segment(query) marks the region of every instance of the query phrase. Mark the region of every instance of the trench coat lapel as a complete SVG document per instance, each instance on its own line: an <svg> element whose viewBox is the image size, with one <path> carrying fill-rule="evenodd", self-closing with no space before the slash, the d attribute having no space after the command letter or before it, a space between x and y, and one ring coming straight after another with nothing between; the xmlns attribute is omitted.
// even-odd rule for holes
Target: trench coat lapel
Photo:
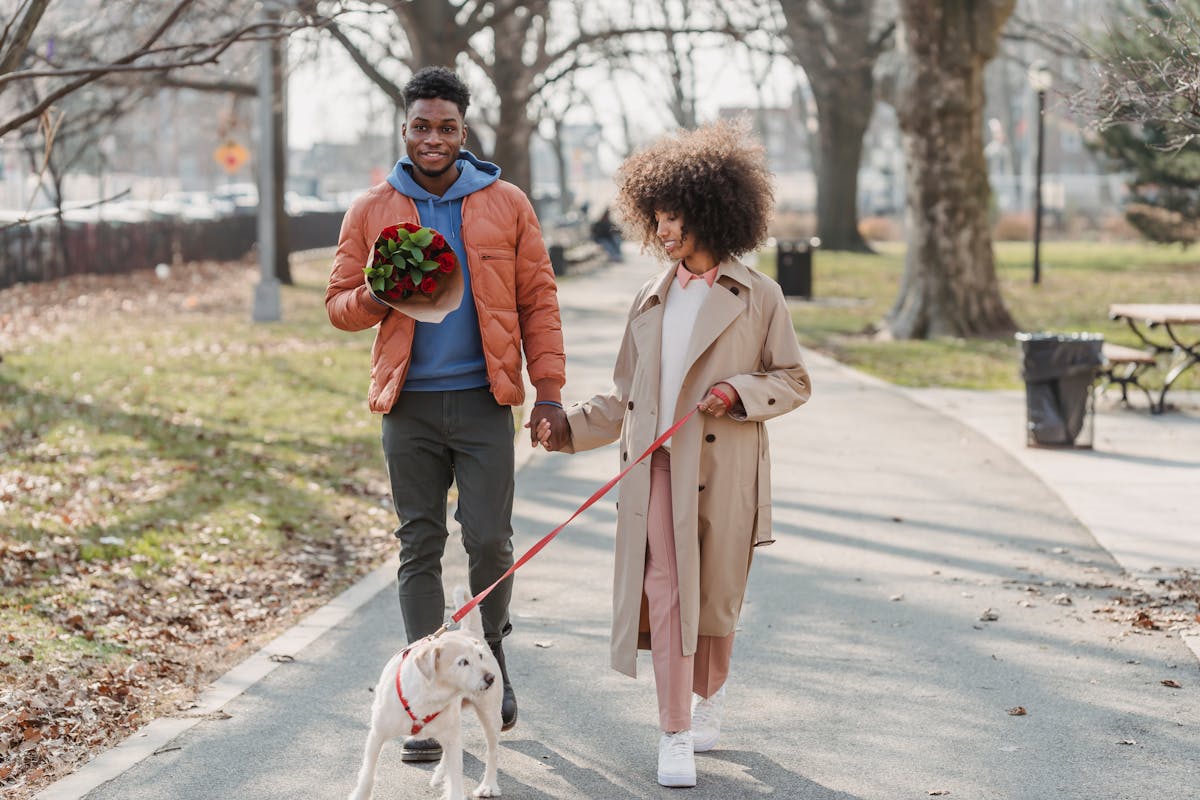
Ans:
<svg viewBox="0 0 1200 800"><path fill-rule="evenodd" d="M735 261L722 262L711 290L701 306L689 343L685 364L684 375L688 373L695 363L720 335L746 309L746 297L742 295L747 291L748 279L744 272L749 269ZM734 283L741 287L739 292L730 291Z"/></svg>
<svg viewBox="0 0 1200 800"><path fill-rule="evenodd" d="M655 399L657 399L657 389L660 378L660 368L662 323L666 293L674 276L674 267L661 277L654 291L645 300L640 311L630 324L632 335L639 360L644 366L648 386L655 387Z"/></svg>

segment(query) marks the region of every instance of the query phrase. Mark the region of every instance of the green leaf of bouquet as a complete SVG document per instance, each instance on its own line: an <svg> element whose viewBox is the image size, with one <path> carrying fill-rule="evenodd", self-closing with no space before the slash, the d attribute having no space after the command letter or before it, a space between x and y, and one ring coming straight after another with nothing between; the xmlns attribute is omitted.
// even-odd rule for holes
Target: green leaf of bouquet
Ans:
<svg viewBox="0 0 1200 800"><path fill-rule="evenodd" d="M383 277L387 278L391 278L393 274L395 269L394 265L390 263L386 263L383 267L381 271Z"/></svg>
<svg viewBox="0 0 1200 800"><path fill-rule="evenodd" d="M436 261L425 260L421 262L418 266L421 271L426 273L437 269L439 265Z"/></svg>
<svg viewBox="0 0 1200 800"><path fill-rule="evenodd" d="M377 292L381 292L385 290L385 286L386 280L382 277L376 277L371 283L372 289Z"/></svg>
<svg viewBox="0 0 1200 800"><path fill-rule="evenodd" d="M422 248L426 247L433 242L433 232L427 228L421 228L420 230L412 234L410 238L411 242Z"/></svg>
<svg viewBox="0 0 1200 800"><path fill-rule="evenodd" d="M414 268L409 271L409 276L414 283L419 285L423 277L423 273L418 269Z"/></svg>

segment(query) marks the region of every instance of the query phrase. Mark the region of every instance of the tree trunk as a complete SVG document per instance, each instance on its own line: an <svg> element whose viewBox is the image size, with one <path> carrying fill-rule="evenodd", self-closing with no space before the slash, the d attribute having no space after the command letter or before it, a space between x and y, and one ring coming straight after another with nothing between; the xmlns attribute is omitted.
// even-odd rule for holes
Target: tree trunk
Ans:
<svg viewBox="0 0 1200 800"><path fill-rule="evenodd" d="M493 57L491 80L496 91L499 109L493 157L502 170L502 177L530 194L532 181L530 149L535 128L529 117L530 89L537 74L523 60L523 48L536 15L531 13L524 15L511 14L494 23L495 39L506 44L497 47Z"/></svg>
<svg viewBox="0 0 1200 800"><path fill-rule="evenodd" d="M275 185L274 195L281 204L275 217L275 259L274 272L277 279L284 285L294 285L290 267L288 233L289 225L285 198L287 178L287 126L286 103L286 38L281 38L271 49L272 112L274 132L272 139L272 152L268 155L273 161L272 175Z"/></svg>
<svg viewBox="0 0 1200 800"><path fill-rule="evenodd" d="M531 169L530 146L535 127L529 120L525 113L525 107L501 100L500 108L500 122L497 126L493 160L502 168L502 177L520 188L528 194L531 190Z"/></svg>
<svg viewBox="0 0 1200 800"><path fill-rule="evenodd" d="M858 230L858 174L862 158L863 140L873 111L873 98L869 85L864 90L867 96L856 99L843 92L834 97L823 94L816 95L819 119L818 135L819 153L817 164L817 227L822 249L862 252L873 252Z"/></svg>
<svg viewBox="0 0 1200 800"><path fill-rule="evenodd" d="M565 123L562 119L552 119L554 133L552 141L556 167L558 192L559 196L559 211L561 215L566 216L574 206L574 197L571 189L568 160L565 144L563 127Z"/></svg>
<svg viewBox="0 0 1200 800"><path fill-rule="evenodd" d="M908 244L903 281L897 298L885 322L885 332L895 338L920 339L941 336L999 336L1015 331L1015 324L1003 302L995 272L988 212L990 192L983 149L984 65L995 54L1000 31L1013 9L1016 0L901 0L897 34L903 66L897 109L907 164L907 216Z"/></svg>
<svg viewBox="0 0 1200 800"><path fill-rule="evenodd" d="M874 13L874 0L848 0L838 3L803 0L779 0L793 58L804 70L817 105L819 134L817 143L818 215L817 226L823 249L872 252L858 231L857 195L863 138L875 104L873 70L880 51L881 41L872 41L871 24Z"/></svg>
<svg viewBox="0 0 1200 800"><path fill-rule="evenodd" d="M408 65L414 72L425 66L443 66L451 69L455 68L457 56L467 50L469 34L455 21L461 7L444 0L413 0L391 4L399 19L412 55Z"/></svg>

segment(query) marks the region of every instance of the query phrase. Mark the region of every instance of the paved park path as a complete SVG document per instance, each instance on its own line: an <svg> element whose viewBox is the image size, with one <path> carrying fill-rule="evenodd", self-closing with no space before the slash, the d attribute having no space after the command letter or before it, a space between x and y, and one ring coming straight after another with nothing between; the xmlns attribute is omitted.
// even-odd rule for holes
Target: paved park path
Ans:
<svg viewBox="0 0 1200 800"><path fill-rule="evenodd" d="M995 441L899 391L811 353L814 395L808 406L771 423L777 543L756 553L734 657L725 730L718 750L698 757L699 787L670 791L655 784L656 716L648 657L636 682L606 668L614 511L610 496L588 511L518 575L513 601L514 633L505 645L521 708L519 726L501 738L500 783L507 798L795 798L799 800L896 800L944 795L954 800L1188 800L1200 797L1200 668L1178 634L1142 632L1096 611L1109 605L1105 586L1125 580L1121 568L1053 491ZM381 572L362 605L243 693L113 780L86 793L88 800L291 800L345 797L354 784L377 672L404 640L393 588ZM561 293L569 359L568 399L606 388L629 298L655 266L636 256L622 265L563 281ZM615 451L610 448L573 457L534 451L518 474L515 522L518 553L558 523L618 468ZM398 743L384 749L376 789L378 798L434 798L427 782L433 767L400 764ZM468 726L468 786L481 774L482 736ZM453 541L446 582L464 581L465 559Z"/></svg>

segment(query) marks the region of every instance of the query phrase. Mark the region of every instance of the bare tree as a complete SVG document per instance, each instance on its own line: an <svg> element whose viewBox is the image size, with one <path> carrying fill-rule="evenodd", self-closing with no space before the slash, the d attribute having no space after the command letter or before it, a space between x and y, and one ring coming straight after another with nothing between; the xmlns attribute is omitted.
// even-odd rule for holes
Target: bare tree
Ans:
<svg viewBox="0 0 1200 800"><path fill-rule="evenodd" d="M777 0L784 19L784 31L790 43L789 55L803 68L816 103L818 120L817 197L818 234L825 249L871 251L858 231L857 194L863 142L875 103L874 67L881 53L890 45L894 23L877 12L877 0Z"/></svg>
<svg viewBox="0 0 1200 800"><path fill-rule="evenodd" d="M241 20L230 22L212 18L213 9L195 0L177 0L147 10L145 3L105 3L101 13L121 20L123 25L112 27L124 35L107 41L93 35L92 42L114 52L97 52L93 47L80 50L69 60L59 55L63 48L33 50L30 44L37 40L40 26L45 22L50 0L21 0L15 15L0 32L0 97L9 103L0 118L0 136L35 121L61 99L97 81L112 76L135 74L160 74L190 67L214 64L237 42L282 34L308 24L304 19L283 23ZM10 101L12 86L36 80L41 87L37 102ZM99 3L94 12L101 15Z"/></svg>
<svg viewBox="0 0 1200 800"><path fill-rule="evenodd" d="M485 75L495 96L492 157L503 167L507 179L528 191L531 181L529 146L538 121L532 114L535 99L574 72L599 65L614 52L609 45L619 40L644 35L691 34L715 31L733 33L725 15L718 14L701 23L687 21L678 26L622 15L580 0L496 0L480 3L463 0L409 0L371 6L394 15L393 35L381 44L378 37L333 21L326 23L330 34L339 41L366 76L397 105L402 104L402 76L425 65L472 65ZM305 0L305 10L314 14L320 9L316 0ZM398 62L400 69L389 68L388 62Z"/></svg>
<svg viewBox="0 0 1200 800"><path fill-rule="evenodd" d="M903 67L897 91L897 110L907 162L907 193L908 243L904 275L898 297L885 322L885 333L900 339L958 336L1003 335L1016 327L1003 302L995 272L988 209L990 193L983 147L984 66L996 53L1001 30L1012 11L1016 0L900 0L897 41Z"/></svg>
<svg viewBox="0 0 1200 800"><path fill-rule="evenodd" d="M1111 22L1103 46L1092 49L1092 72L1089 83L1075 99L1075 106L1088 112L1102 128L1127 123L1156 123L1173 129L1177 132L1168 146L1177 148L1187 144L1200 132L1200 3L1195 0L1157 0L1153 3L1143 3L1138 13L1125 6L1122 20Z"/></svg>

